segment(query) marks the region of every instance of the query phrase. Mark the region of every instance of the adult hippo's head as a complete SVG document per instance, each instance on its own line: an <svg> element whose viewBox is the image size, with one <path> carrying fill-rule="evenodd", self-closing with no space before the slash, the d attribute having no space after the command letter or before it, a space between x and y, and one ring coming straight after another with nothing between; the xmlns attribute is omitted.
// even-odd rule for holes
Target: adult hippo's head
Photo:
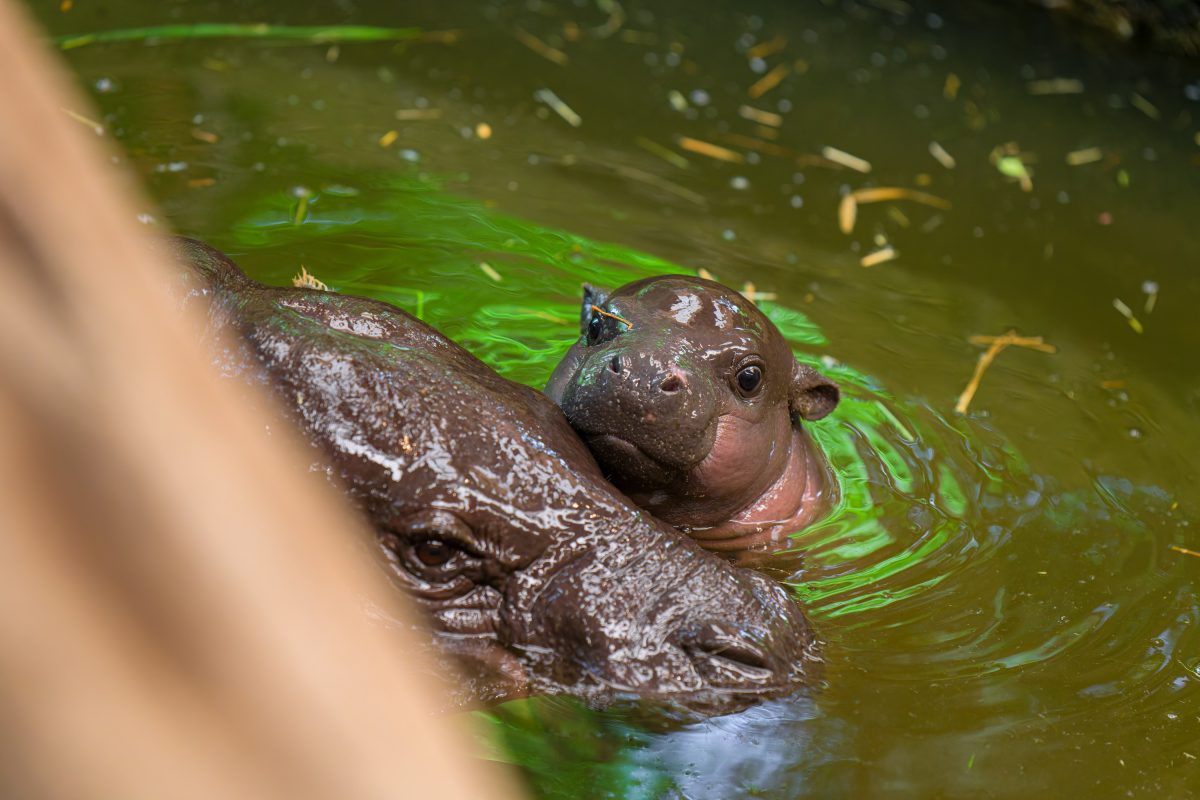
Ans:
<svg viewBox="0 0 1200 800"><path fill-rule="evenodd" d="M663 276L627 284L609 295L585 286L581 336L552 375L546 390L589 446L606 475L634 501L668 523L685 530L711 549L734 550L767 545L812 520L821 510L828 480L822 458L800 427L800 420L817 420L832 412L840 397L837 386L810 367L798 362L778 329L750 302L736 292L709 280L683 276Z"/></svg>
<svg viewBox="0 0 1200 800"><path fill-rule="evenodd" d="M437 651L454 655L466 677L462 699L492 701L534 693L571 693L598 704L625 697L667 700L704 712L730 711L763 697L792 692L812 679L816 643L803 613L783 590L760 574L731 566L635 508L603 479L595 463L557 408L540 393L506 380L425 324L386 304L314 290L267 287L249 280L223 255L199 243L183 240L175 244L191 297L206 302L213 332L234 331L237 344L220 350L223 370L268 384L318 450L317 465L345 489L374 525L389 576L426 612Z"/></svg>

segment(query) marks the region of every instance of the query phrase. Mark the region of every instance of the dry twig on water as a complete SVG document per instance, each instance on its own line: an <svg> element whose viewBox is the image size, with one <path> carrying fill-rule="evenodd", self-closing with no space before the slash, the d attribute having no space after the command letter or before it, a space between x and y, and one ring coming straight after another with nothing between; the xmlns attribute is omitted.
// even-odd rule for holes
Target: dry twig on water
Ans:
<svg viewBox="0 0 1200 800"><path fill-rule="evenodd" d="M965 414L979 386L985 372L997 355L1009 346L1018 346L1052 354L1057 352L1057 348L1044 342L1043 337L1024 337L1017 335L1014 329L999 336L971 336L969 342L976 345L988 345L988 349L980 355L975 371L969 383L960 396L955 407L956 413Z"/></svg>
<svg viewBox="0 0 1200 800"><path fill-rule="evenodd" d="M742 163L745 159L743 155L729 149L711 143L685 136L680 136L677 141L682 149L711 158L731 163Z"/></svg>
<svg viewBox="0 0 1200 800"><path fill-rule="evenodd" d="M590 306L592 311L601 315L618 321L625 324L630 330L634 327L632 322L623 317L605 310L594 304Z"/></svg>
<svg viewBox="0 0 1200 800"><path fill-rule="evenodd" d="M568 56L562 51L549 45L540 39L521 28L517 27L513 31L516 39L522 44L537 54L557 65L564 66L568 64L569 60Z"/></svg>
<svg viewBox="0 0 1200 800"><path fill-rule="evenodd" d="M853 191L843 196L838 209L839 228L843 234L850 234L855 227L858 205L896 200L909 200L943 210L951 209L951 203L944 199L928 193L901 187L874 187Z"/></svg>
<svg viewBox="0 0 1200 800"><path fill-rule="evenodd" d="M780 84L791 70L790 66L786 64L779 64L763 76L750 87L747 92L750 97L756 99L762 96Z"/></svg>
<svg viewBox="0 0 1200 800"><path fill-rule="evenodd" d="M306 288L324 291L329 291L328 285L311 274L304 265L301 265L301 270L297 275L292 278L292 285L297 288Z"/></svg>

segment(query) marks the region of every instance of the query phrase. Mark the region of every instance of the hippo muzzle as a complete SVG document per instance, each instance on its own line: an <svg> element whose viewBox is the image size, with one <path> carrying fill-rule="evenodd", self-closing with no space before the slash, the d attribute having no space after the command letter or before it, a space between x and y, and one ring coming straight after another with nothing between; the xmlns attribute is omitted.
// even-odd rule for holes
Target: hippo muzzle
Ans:
<svg viewBox="0 0 1200 800"><path fill-rule="evenodd" d="M680 474L690 471L706 457L715 442L718 412L717 395L710 381L697 380L691 365L692 355L682 348L662 348L658 351L644 352L637 337L625 335L588 351L581 364L578 379L565 388L561 406L568 420L587 443L603 470L620 484L629 482L646 489L667 484Z"/></svg>
<svg viewBox="0 0 1200 800"><path fill-rule="evenodd" d="M569 562L536 591L529 614L521 614L510 631L518 638L553 645L540 669L576 695L599 698L628 697L680 700L689 708L729 712L762 698L788 692L811 675L815 661L815 640L807 621L784 590L762 575L744 570L732 571L691 544L650 539L641 554L613 564L614 549L600 544L593 555ZM518 609L526 605L518 599L509 606Z"/></svg>

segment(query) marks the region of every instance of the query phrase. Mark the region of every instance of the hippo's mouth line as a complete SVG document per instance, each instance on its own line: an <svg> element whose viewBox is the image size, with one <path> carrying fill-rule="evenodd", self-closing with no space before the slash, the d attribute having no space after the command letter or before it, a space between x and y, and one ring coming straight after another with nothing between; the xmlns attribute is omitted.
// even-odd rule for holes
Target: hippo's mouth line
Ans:
<svg viewBox="0 0 1200 800"><path fill-rule="evenodd" d="M594 444L607 442L622 445L634 451L639 455L652 462L660 469L674 471L674 467L664 463L654 456L650 454L634 441L612 433L599 432L586 434L587 442L590 447Z"/></svg>
<svg viewBox="0 0 1200 800"><path fill-rule="evenodd" d="M703 452L686 461L667 461L650 453L635 441L620 435L606 431L590 431L579 429L590 449L596 450L596 445L616 445L626 449L643 458L659 470L671 475L689 472L703 463L711 455L715 441ZM705 428L715 427L719 430L720 419L727 414L717 414L709 421Z"/></svg>
<svg viewBox="0 0 1200 800"><path fill-rule="evenodd" d="M586 444L596 458L606 478L621 486L624 481L631 481L635 485L646 487L668 485L690 467L665 462L651 454L635 442L615 434L598 433L585 436Z"/></svg>

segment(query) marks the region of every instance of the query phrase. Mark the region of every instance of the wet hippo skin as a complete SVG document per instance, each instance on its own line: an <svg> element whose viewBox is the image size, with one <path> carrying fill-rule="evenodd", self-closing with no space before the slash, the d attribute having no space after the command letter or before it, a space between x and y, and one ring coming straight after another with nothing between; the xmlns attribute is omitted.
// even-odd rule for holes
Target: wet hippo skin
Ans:
<svg viewBox="0 0 1200 800"><path fill-rule="evenodd" d="M711 281L687 276L661 276L628 284L610 294L585 286L581 335L551 376L546 390L596 456L605 476L639 505L698 540L706 548L718 551L770 549L786 542L786 536L812 522L825 511L834 485L823 457L804 430L800 421L821 419L835 408L840 397L837 386L812 368L798 363L778 329L751 303L736 292Z"/></svg>
<svg viewBox="0 0 1200 800"><path fill-rule="evenodd" d="M619 698L655 698L707 713L732 711L758 699L791 692L813 678L816 660L813 634L801 611L781 588L759 574L732 566L639 510L607 483L557 407L536 390L510 382L424 323L385 303L308 289L269 287L252 281L220 253L196 241L178 240L168 245L181 265L182 297L206 309L211 337L233 339L217 349L221 371L269 386L317 450L317 465L341 486L372 522L389 576L426 612L437 651L455 656L466 678L462 700L493 701L534 693L570 693L600 705Z"/></svg>

